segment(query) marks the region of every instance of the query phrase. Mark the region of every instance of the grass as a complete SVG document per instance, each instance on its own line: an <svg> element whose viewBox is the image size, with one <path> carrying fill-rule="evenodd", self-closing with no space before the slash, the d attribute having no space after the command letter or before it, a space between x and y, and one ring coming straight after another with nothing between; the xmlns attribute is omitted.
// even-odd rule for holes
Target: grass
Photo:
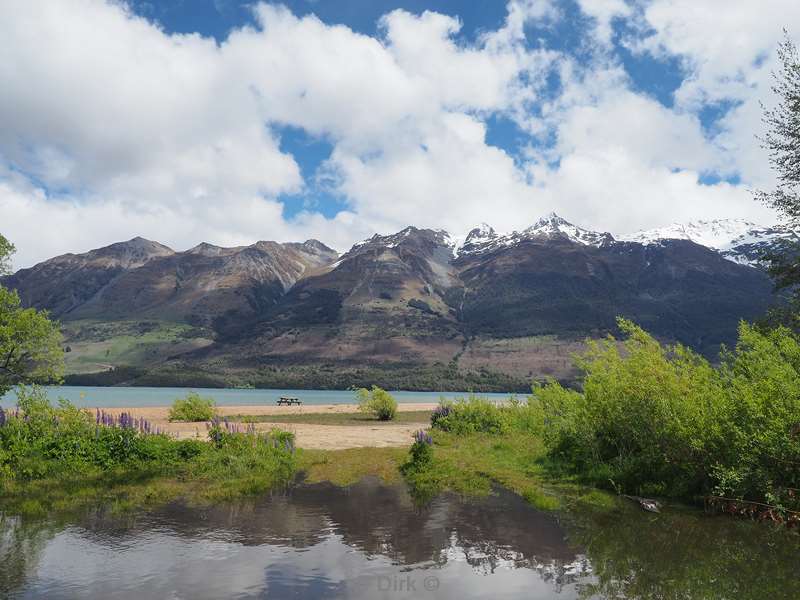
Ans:
<svg viewBox="0 0 800 600"><path fill-rule="evenodd" d="M403 448L381 448L367 447L331 451L317 450L299 450L298 467L305 477L305 481L312 483L327 481L339 486L349 486L368 476L374 476L390 484L401 481L400 465L407 459L407 450Z"/></svg>
<svg viewBox="0 0 800 600"><path fill-rule="evenodd" d="M541 440L530 435L516 432L500 436L481 433L458 435L433 430L434 449L432 462L420 468L410 468L406 470L407 479L419 497L424 499L446 490L466 495L485 495L490 493L493 485L501 485L517 493L539 509L553 510L562 506L557 493L548 487L545 472L540 461L544 455L544 448Z"/></svg>
<svg viewBox="0 0 800 600"><path fill-rule="evenodd" d="M87 509L103 506L116 513L161 505L179 499L192 506L205 506L247 495L262 493L276 487L288 485L295 471L292 464L270 464L247 457L226 454L218 457L211 457L175 468L138 468L122 467L107 471L98 470L49 477L25 481L5 481L0 489L0 511L27 516L42 516L50 514L76 514Z"/></svg>
<svg viewBox="0 0 800 600"><path fill-rule="evenodd" d="M406 479L419 501L424 502L445 490L465 496L484 496L491 493L493 486L500 485L518 494L535 507L542 510L577 509L610 510L620 505L617 497L604 491L593 489L565 480L556 480L551 477L544 462L544 447L540 438L517 432L502 436L486 434L457 435L434 430L433 460L419 471L404 467L408 459L408 451L403 448L359 448L332 451L312 450L300 450L298 456L298 468L307 483L327 481L339 486L349 486L368 476L377 477L389 484L397 483Z"/></svg>
<svg viewBox="0 0 800 600"><path fill-rule="evenodd" d="M82 373L104 371L110 366L127 365L139 366L153 364L163 360L168 357L196 349L211 343L210 334L186 324L156 321L120 321L111 323L89 320L83 320L64 323L65 345L71 349L65 356L67 373Z"/></svg>
<svg viewBox="0 0 800 600"><path fill-rule="evenodd" d="M426 426L430 421L431 411L423 410L419 411L410 411L398 412L392 421L380 421L374 416L358 412L346 413L337 412L321 413L305 413L270 415L239 415L229 416L227 420L248 423L268 422L275 423L314 424L323 425L382 425L404 423L419 423Z"/></svg>

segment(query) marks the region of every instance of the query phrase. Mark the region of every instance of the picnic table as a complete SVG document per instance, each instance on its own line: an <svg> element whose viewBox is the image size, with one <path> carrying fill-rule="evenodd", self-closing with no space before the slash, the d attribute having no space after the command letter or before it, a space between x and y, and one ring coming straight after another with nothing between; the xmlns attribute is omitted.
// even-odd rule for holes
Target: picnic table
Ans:
<svg viewBox="0 0 800 600"><path fill-rule="evenodd" d="M296 397L280 397L277 401L277 405L302 405L302 401Z"/></svg>

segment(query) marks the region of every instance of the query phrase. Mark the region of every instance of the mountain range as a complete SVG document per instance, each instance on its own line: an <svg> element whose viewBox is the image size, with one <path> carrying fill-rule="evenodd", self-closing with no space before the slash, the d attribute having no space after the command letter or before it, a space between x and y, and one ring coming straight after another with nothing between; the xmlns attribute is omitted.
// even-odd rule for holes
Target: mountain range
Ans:
<svg viewBox="0 0 800 600"><path fill-rule="evenodd" d="M405 389L524 389L532 378L554 377L568 381L575 376L571 358L587 338L614 333L617 315L631 318L663 340L682 342L713 358L722 344L734 342L738 320L759 318L774 301L772 286L759 258L782 240L799 241L797 233L783 226L762 227L740 220L701 221L622 236L582 229L551 213L521 231L500 234L484 223L459 238L439 230L410 227L391 235L375 235L341 254L314 239L301 243L258 242L249 246L224 248L204 243L181 253L141 237L84 253L59 256L1 279L0 284L17 290L25 305L46 309L63 323L72 382L310 387L345 387L375 383Z"/></svg>

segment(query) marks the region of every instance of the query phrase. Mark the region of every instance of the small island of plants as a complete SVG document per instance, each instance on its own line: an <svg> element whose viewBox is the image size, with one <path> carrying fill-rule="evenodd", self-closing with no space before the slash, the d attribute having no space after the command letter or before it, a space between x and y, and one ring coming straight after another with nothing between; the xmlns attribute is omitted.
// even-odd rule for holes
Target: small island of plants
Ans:
<svg viewBox="0 0 800 600"><path fill-rule="evenodd" d="M79 409L64 401L53 407L42 390L34 387L18 389L18 408L13 411L0 411L0 497L5 510L24 514L44 514L48 512L67 512L100 503L123 509L180 498L192 502L213 502L288 484L296 472L296 455L292 433L278 430L262 433L235 423L215 419L208 423L208 439L176 439L158 430L145 421L124 413L116 416Z"/></svg>

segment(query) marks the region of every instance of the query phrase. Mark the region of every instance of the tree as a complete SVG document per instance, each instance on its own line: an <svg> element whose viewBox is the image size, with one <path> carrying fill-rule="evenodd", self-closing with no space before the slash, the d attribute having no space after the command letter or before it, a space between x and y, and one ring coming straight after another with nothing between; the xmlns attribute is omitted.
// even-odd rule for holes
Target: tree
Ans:
<svg viewBox="0 0 800 600"><path fill-rule="evenodd" d="M7 275L11 269L10 257L15 252L15 248L5 237L0 234L0 276Z"/></svg>
<svg viewBox="0 0 800 600"><path fill-rule="evenodd" d="M777 105L770 109L764 108L763 121L768 131L761 140L762 145L768 152L769 162L777 177L777 187L771 191L757 191L756 198L777 210L794 229L800 227L800 59L797 48L786 33L784 41L779 44L777 53L781 66L780 71L773 73L774 82L771 89L778 99ZM782 323L792 327L796 331L800 331L800 244L785 240L764 256L769 265L769 271L778 290L791 289L793 293L788 307L772 311L767 321Z"/></svg>
<svg viewBox="0 0 800 600"><path fill-rule="evenodd" d="M763 120L768 131L762 140L763 147L768 151L770 164L777 175L777 188L771 192L758 191L757 196L763 201L776 209L786 217L792 225L800 225L800 58L796 47L789 38L787 33L785 40L778 46L778 57L782 65L782 71L773 74L774 82L770 90L778 97L778 105L771 109L764 108Z"/></svg>
<svg viewBox="0 0 800 600"><path fill-rule="evenodd" d="M61 346L61 336L58 324L50 320L46 312L30 308L22 308L18 293L0 286L0 396L17 384L58 381L63 371L63 352ZM0 275L8 274L10 270L10 257L15 248L4 236L0 235Z"/></svg>

